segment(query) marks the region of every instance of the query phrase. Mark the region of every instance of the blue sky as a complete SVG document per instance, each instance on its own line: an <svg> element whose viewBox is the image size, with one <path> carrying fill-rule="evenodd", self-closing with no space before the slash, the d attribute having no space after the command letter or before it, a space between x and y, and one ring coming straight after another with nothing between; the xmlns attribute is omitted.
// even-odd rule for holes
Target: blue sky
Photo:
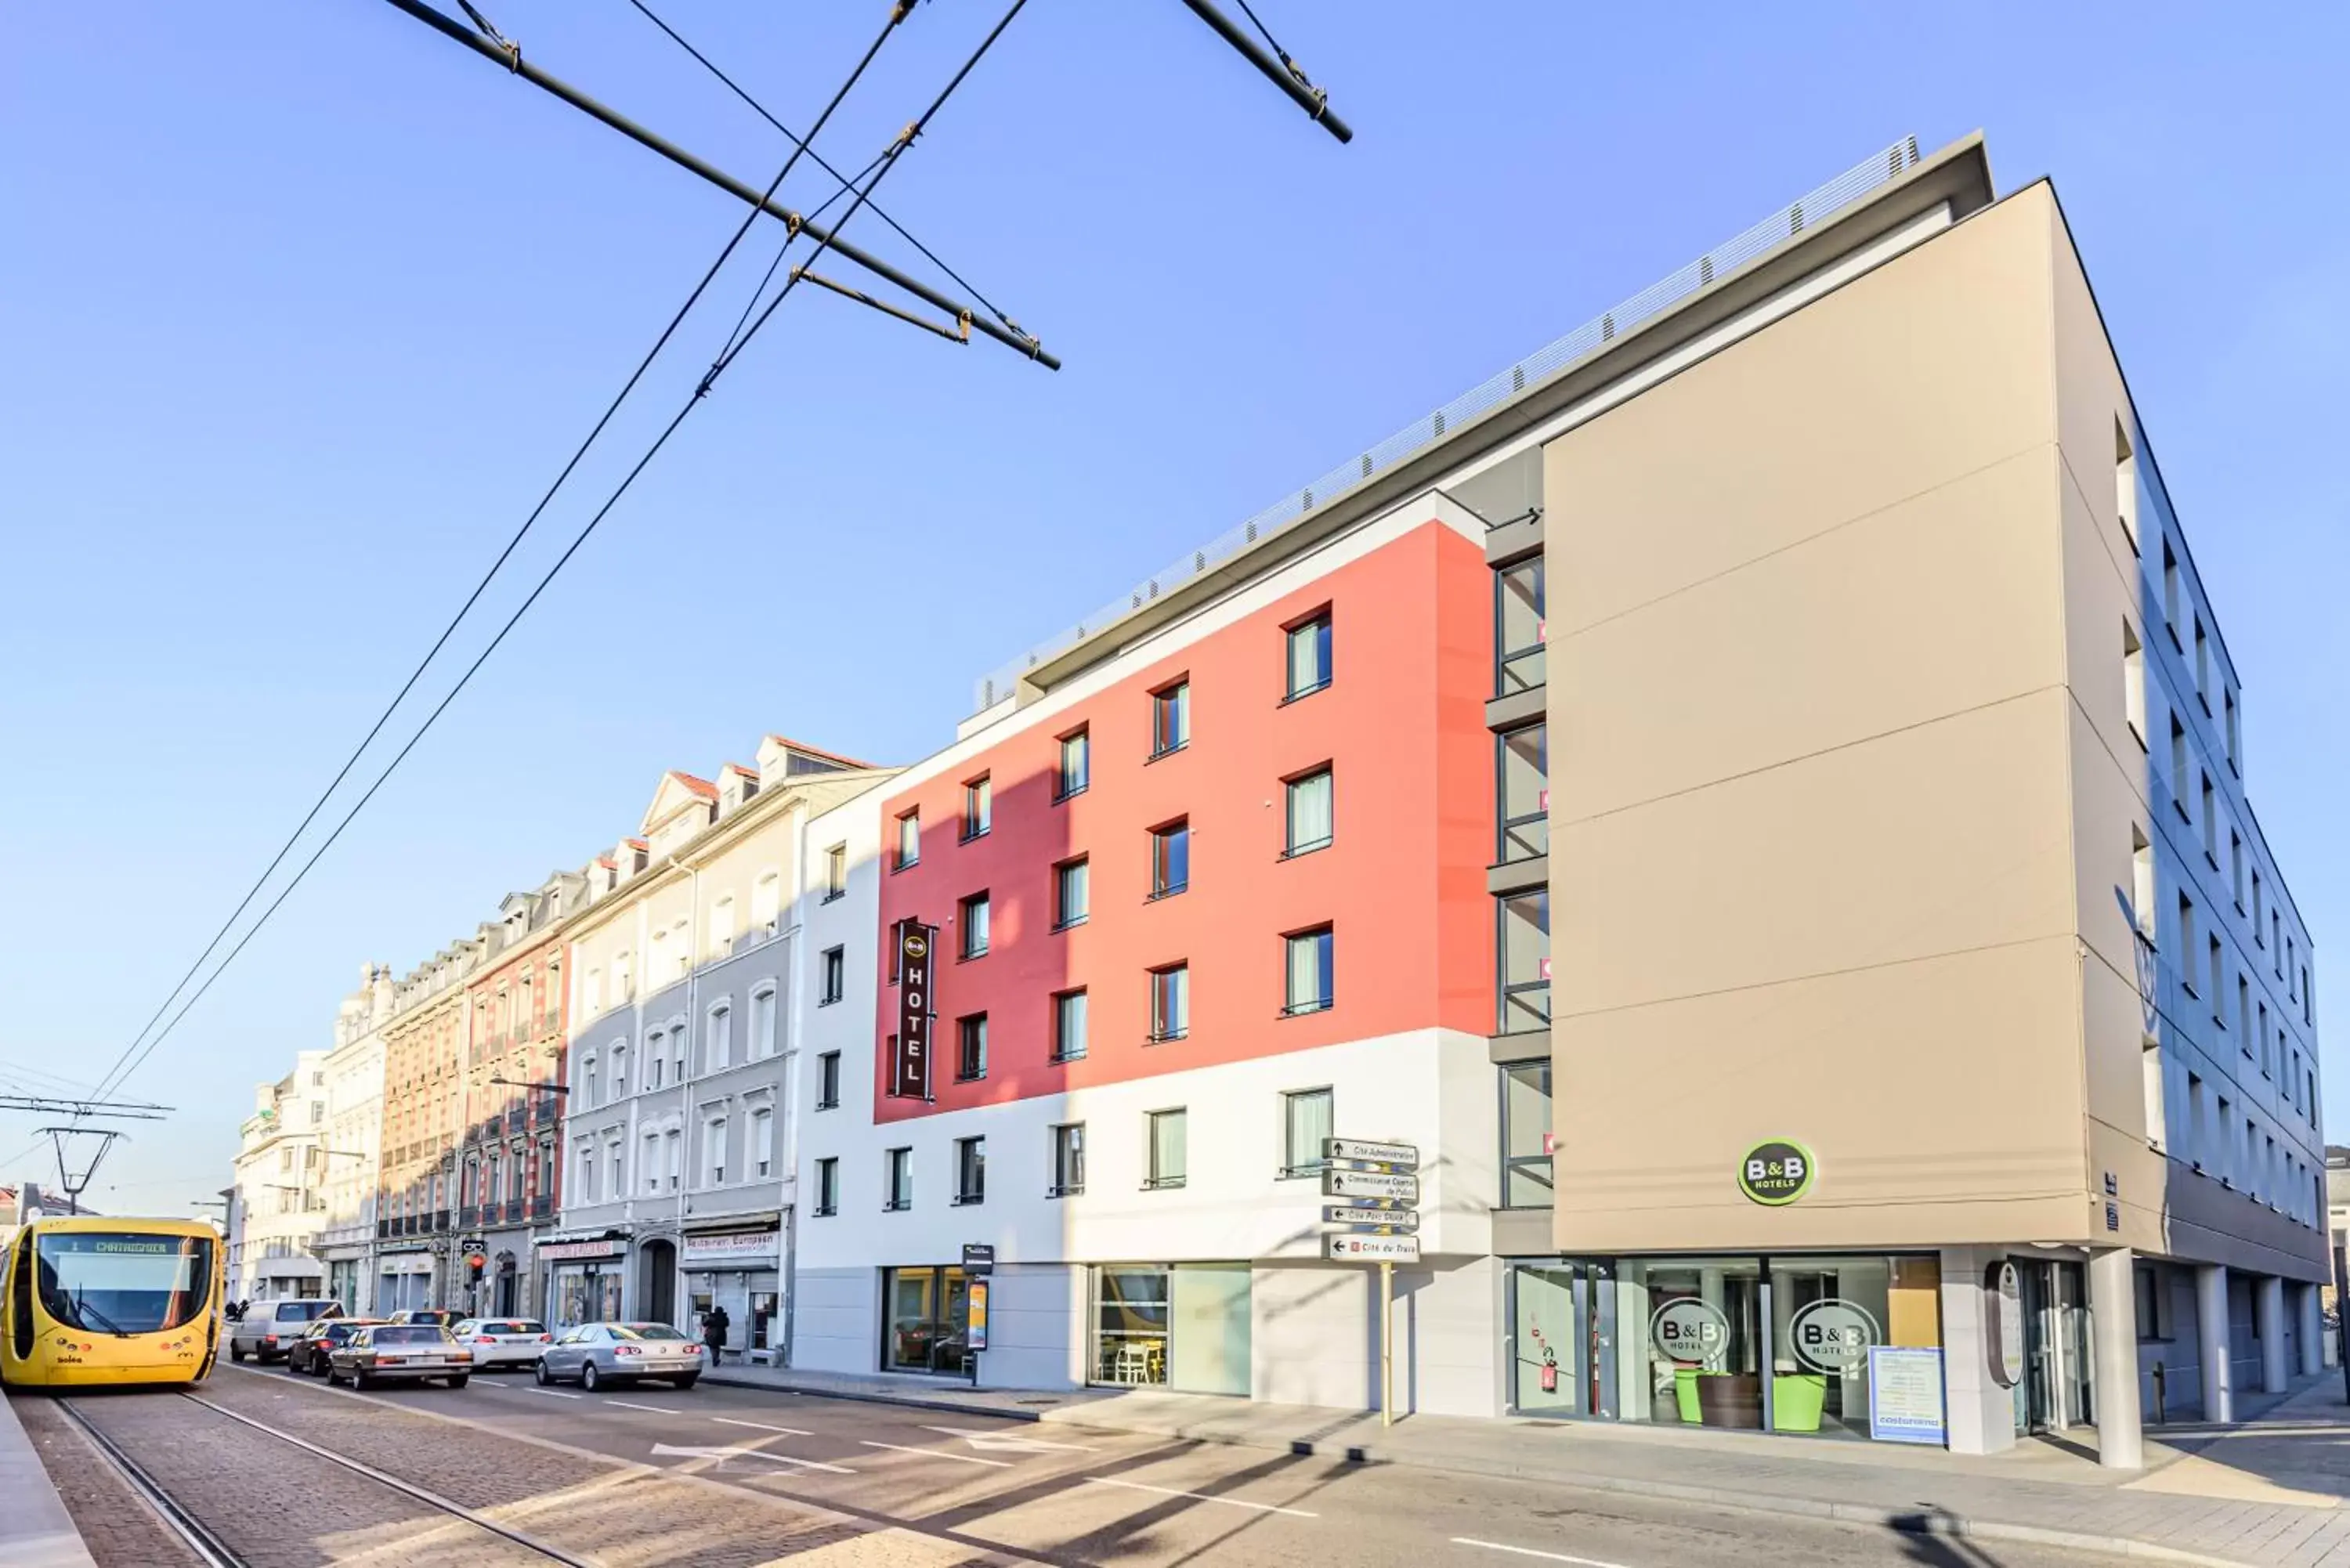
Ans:
<svg viewBox="0 0 2350 1568"><path fill-rule="evenodd" d="M949 739L976 676L1300 483L1903 134L1930 147L1981 127L2002 189L2054 174L2245 686L2248 781L2325 967L2350 918L2339 683L2350 661L2338 585L2350 576L2334 386L2350 354L2350 214L2323 189L2350 12L2301 9L2289 36L2189 8L1974 7L1887 22L1881 7L1679 6L1669 31L1640 7L1266 0L1259 8L1359 131L1338 147L1170 0L1038 0L882 188L882 204L1067 360L1053 376L989 344L955 348L826 297L795 298L286 909L130 1086L181 1111L121 1149L90 1196L104 1208L172 1208L222 1186L252 1085L317 1045L367 960L408 968L523 887L631 831L663 767L710 772L774 729L876 760L912 760ZM0 71L6 244L0 244L0 521L10 588L0 639L0 810L16 827L0 919L0 1063L90 1077L129 1041L428 642L737 221L725 198L370 0L255 0L242 6L37 7L16 16ZM533 57L762 185L782 160L781 140L619 0L494 0L484 8ZM795 6L669 0L664 14L795 128L804 127L879 21L881 0ZM878 152L994 18L981 0L933 0L901 28L821 145L845 169ZM722 278L715 305L485 607L500 619L691 383L771 253L769 239ZM31 1119L0 1113L0 1158L31 1139ZM894 257L906 249L863 218L851 232ZM809 206L830 189L811 171L786 192ZM2321 1034L2344 1022L2321 981Z"/></svg>

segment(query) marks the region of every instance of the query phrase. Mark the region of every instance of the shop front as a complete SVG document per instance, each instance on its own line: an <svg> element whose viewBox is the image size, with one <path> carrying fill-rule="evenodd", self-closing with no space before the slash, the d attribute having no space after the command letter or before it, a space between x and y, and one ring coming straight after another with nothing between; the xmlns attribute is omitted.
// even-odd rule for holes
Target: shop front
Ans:
<svg viewBox="0 0 2350 1568"><path fill-rule="evenodd" d="M609 1236L597 1239L544 1241L537 1246L536 1261L546 1278L545 1295L554 1327L567 1327L588 1322L619 1320L623 1315L623 1287L626 1275L627 1242L624 1237Z"/></svg>
<svg viewBox="0 0 2350 1568"><path fill-rule="evenodd" d="M1249 1396L1251 1371L1252 1268L1246 1262L1100 1265L1090 1270L1088 1382L1120 1387L1159 1386L1185 1392Z"/></svg>
<svg viewBox="0 0 2350 1568"><path fill-rule="evenodd" d="M727 1230L684 1233L681 1247L690 1313L688 1331L698 1332L712 1307L723 1307L728 1322L726 1348L739 1355L774 1355L781 1350L780 1291L780 1215L734 1220Z"/></svg>
<svg viewBox="0 0 2350 1568"><path fill-rule="evenodd" d="M1707 1255L1533 1261L1512 1267L1508 1324L1509 1399L1513 1413L1932 1444L1946 1443L1939 1259L1930 1254Z"/></svg>
<svg viewBox="0 0 2350 1568"><path fill-rule="evenodd" d="M378 1274L373 1309L380 1315L433 1305L432 1295L433 1256L428 1250L420 1248L402 1251L385 1251L378 1254Z"/></svg>
<svg viewBox="0 0 2350 1568"><path fill-rule="evenodd" d="M888 1268L882 1271L883 1317L879 1365L884 1371L965 1376L969 1375L969 1280L958 1265Z"/></svg>

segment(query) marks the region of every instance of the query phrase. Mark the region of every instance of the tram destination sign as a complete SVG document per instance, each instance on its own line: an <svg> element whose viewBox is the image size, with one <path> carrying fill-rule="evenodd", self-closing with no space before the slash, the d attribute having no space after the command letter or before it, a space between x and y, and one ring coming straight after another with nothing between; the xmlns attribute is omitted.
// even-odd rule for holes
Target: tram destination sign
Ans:
<svg viewBox="0 0 2350 1568"><path fill-rule="evenodd" d="M1361 1198L1395 1199L1406 1204L1417 1204L1419 1197L1418 1179L1414 1174L1331 1168L1324 1171L1323 1196L1333 1198Z"/></svg>
<svg viewBox="0 0 2350 1568"><path fill-rule="evenodd" d="M1419 1229L1420 1218L1417 1210L1409 1208L1361 1207L1326 1205L1322 1212L1323 1223L1363 1233L1414 1233Z"/></svg>
<svg viewBox="0 0 2350 1568"><path fill-rule="evenodd" d="M1357 1163L1397 1171L1416 1171L1419 1164L1419 1151L1414 1145L1327 1137L1323 1142L1324 1158L1328 1160Z"/></svg>
<svg viewBox="0 0 2350 1568"><path fill-rule="evenodd" d="M1420 1256L1419 1239L1415 1236L1397 1236L1333 1233L1326 1236L1326 1257L1334 1261L1386 1262L1417 1262Z"/></svg>

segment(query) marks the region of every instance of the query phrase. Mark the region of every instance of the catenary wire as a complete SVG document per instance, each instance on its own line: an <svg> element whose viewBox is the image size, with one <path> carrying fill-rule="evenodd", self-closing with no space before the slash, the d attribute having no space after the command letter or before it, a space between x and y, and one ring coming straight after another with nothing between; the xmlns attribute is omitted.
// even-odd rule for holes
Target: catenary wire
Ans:
<svg viewBox="0 0 2350 1568"><path fill-rule="evenodd" d="M755 99L641 0L629 0L634 7L774 129L794 143L802 140ZM868 204L868 210L983 306L1009 329L1025 334L1018 323L877 204ZM809 158L845 187L853 186L869 170L847 178L821 156L810 150Z"/></svg>
<svg viewBox="0 0 2350 1568"><path fill-rule="evenodd" d="M742 222L554 480L363 738L200 954L130 1044L120 1054L94 1092L102 1095L113 1086L130 1059L258 896L354 769L588 453L760 216L760 206L747 208ZM907 6L899 3L811 130L811 140L907 13ZM799 141L764 193L771 199L806 148Z"/></svg>
<svg viewBox="0 0 2350 1568"><path fill-rule="evenodd" d="M1238 0L1241 8L1284 67L1303 81L1304 75L1292 57L1282 47L1257 16L1248 0Z"/></svg>
<svg viewBox="0 0 2350 1568"><path fill-rule="evenodd" d="M712 366L663 429L493 638L368 788L194 992L119 1075L109 1075L110 1082L127 1081L150 1057L263 928L424 737L692 412L718 379L764 327L791 289L789 282L726 354ZM871 180L833 229L844 225L963 80L1027 1L1015 1L918 119L902 131ZM899 5L880 36L885 40L907 8ZM852 85L879 47L879 40L847 84Z"/></svg>

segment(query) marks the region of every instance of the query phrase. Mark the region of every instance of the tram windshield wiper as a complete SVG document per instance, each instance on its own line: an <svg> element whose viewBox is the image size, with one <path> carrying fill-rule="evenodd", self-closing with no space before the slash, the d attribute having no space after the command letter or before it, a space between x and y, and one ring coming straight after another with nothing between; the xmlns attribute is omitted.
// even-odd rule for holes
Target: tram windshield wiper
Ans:
<svg viewBox="0 0 2350 1568"><path fill-rule="evenodd" d="M94 1320L97 1327L123 1338L132 1337L130 1332L122 1328L89 1304L85 1298L78 1293L74 1303L77 1319Z"/></svg>

